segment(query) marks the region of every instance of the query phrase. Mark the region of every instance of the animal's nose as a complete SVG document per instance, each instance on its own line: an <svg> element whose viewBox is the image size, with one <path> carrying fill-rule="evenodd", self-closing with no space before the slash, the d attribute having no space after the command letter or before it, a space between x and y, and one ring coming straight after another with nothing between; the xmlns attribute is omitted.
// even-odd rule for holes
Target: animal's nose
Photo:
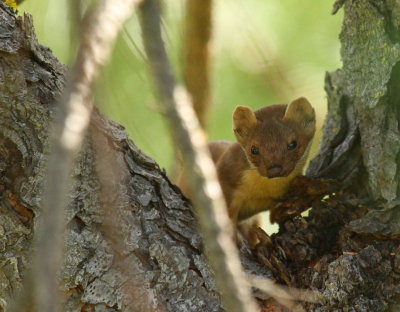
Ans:
<svg viewBox="0 0 400 312"><path fill-rule="evenodd" d="M269 176L272 177L276 177L280 175L283 169L282 166L278 165L274 165L274 166L269 167L267 170Z"/></svg>

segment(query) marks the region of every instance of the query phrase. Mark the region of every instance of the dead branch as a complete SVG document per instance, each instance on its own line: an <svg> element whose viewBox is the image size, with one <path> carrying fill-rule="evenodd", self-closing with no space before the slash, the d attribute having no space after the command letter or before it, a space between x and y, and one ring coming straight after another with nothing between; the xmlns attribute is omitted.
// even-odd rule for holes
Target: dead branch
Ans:
<svg viewBox="0 0 400 312"><path fill-rule="evenodd" d="M166 53L161 35L160 18L160 2L156 0L147 0L141 7L141 21L142 33L145 49L148 56L160 101L165 107L172 131L177 143L181 149L185 164L188 180L193 190L193 202L197 210L199 220L203 231L205 244L214 273L227 311L237 312L242 311L256 311L256 306L251 296L247 281L242 271L240 262L236 248L232 240L233 232L226 210L220 187L216 177L215 169L208 152L206 137L200 126L185 89L176 86L169 61Z"/></svg>
<svg viewBox="0 0 400 312"><path fill-rule="evenodd" d="M248 277L252 286L266 293L270 296L273 297L281 304L292 310L295 308L299 311L305 311L303 308L296 306L295 301L302 301L316 303L321 303L322 300L318 293L308 290L299 289L292 287L288 287L281 285L276 284L276 283L269 279L254 275L249 274Z"/></svg>
<svg viewBox="0 0 400 312"><path fill-rule="evenodd" d="M185 32L183 52L184 79L186 87L191 96L193 107L201 125L204 127L206 122L206 115L210 100L210 91L209 66L210 60L209 53L212 30L212 0L190 0L186 2L186 13Z"/></svg>

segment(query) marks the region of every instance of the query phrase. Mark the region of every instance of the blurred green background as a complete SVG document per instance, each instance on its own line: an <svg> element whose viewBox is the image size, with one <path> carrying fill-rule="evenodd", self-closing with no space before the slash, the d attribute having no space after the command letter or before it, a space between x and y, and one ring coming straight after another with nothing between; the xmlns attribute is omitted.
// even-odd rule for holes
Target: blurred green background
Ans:
<svg viewBox="0 0 400 312"><path fill-rule="evenodd" d="M210 139L223 139L234 140L231 128L231 115L235 105L247 105L254 108L275 103L285 103L299 96L306 96L316 108L320 127L326 110L326 102L323 84L325 72L340 68L339 45L338 35L342 18L339 14L333 17L330 13L334 1L292 0L223 0L215 1L212 75L213 85L213 105L210 112L208 127ZM97 103L103 113L125 126L134 142L168 171L172 162L172 146L162 112L157 105L153 95L151 82L148 78L146 61L143 55L137 16L133 16L126 25L116 45L112 59L103 74L97 89ZM51 48L56 56L67 65L72 58L69 36L69 18L67 12L67 0L52 1L48 0L34 1L28 0L19 7L19 13L26 12L32 14L39 42ZM180 0L163 1L165 14L164 33L176 74L180 80L181 74L180 50L183 30L184 1Z"/></svg>

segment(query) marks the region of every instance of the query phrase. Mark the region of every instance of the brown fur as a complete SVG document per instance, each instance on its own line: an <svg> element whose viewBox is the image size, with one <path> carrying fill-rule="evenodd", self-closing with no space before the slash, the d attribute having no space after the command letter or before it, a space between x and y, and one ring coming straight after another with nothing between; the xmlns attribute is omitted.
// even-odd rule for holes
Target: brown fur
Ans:
<svg viewBox="0 0 400 312"><path fill-rule="evenodd" d="M217 170L218 176L227 205L230 218L234 224L247 219L260 212L272 209L276 205L277 201L287 190L293 178L302 173L306 160L311 142L315 132L315 113L309 102L304 98L299 98L287 105L275 105L264 107L254 112L243 106L238 106L233 115L234 132L238 142L215 141L209 144L210 151ZM288 145L295 140L298 145L293 149L289 149ZM257 147L259 153L254 155L251 151L253 146ZM280 167L279 172L274 171L274 167ZM257 220L252 223L257 225Z"/></svg>

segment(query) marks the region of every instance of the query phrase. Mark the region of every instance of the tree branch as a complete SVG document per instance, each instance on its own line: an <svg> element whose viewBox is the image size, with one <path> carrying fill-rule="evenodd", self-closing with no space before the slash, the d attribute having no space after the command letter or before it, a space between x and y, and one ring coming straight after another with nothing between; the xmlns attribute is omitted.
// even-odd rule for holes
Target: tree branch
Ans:
<svg viewBox="0 0 400 312"><path fill-rule="evenodd" d="M276 284L276 283L269 279L258 276L257 275L249 274L248 277L251 283L252 287L256 288L264 292L270 296L274 298L281 304L287 307L292 311L298 311L304 312L305 310L294 302L298 301L302 301L316 303L322 303L323 301L322 296L316 292L309 290L298 289L293 287L288 287L281 285Z"/></svg>
<svg viewBox="0 0 400 312"><path fill-rule="evenodd" d="M193 106L200 123L203 127L205 126L207 109L209 105L210 99L209 62L209 46L212 30L212 0L190 0L186 2L186 12L185 35L183 51L184 80L186 88L191 95Z"/></svg>
<svg viewBox="0 0 400 312"><path fill-rule="evenodd" d="M185 164L188 180L193 190L193 202L197 210L199 220L203 231L205 244L223 300L226 310L232 312L253 311L257 309L252 299L246 278L242 271L238 253L232 240L233 230L227 214L221 190L217 180L215 168L209 155L205 134L200 126L185 89L177 87L171 69L161 36L160 18L160 2L156 0L146 0L141 7L141 21L142 33L145 49L149 59L160 101L165 108L175 140L181 149Z"/></svg>
<svg viewBox="0 0 400 312"><path fill-rule="evenodd" d="M83 27L81 43L74 66L70 75L68 86L61 101L60 109L53 125L51 150L48 162L48 175L43 204L43 216L40 223L37 239L37 248L34 261L34 267L31 291L36 292L33 297L36 301L37 311L46 312L60 311L59 292L56 277L57 272L60 267L63 246L64 212L68 202L68 193L71 182L69 178L75 156L80 148L89 124L93 103L91 99L91 91L100 69L108 59L115 39L125 21L131 14L134 8L140 1L136 0L104 0L99 3L93 11L88 21Z"/></svg>

